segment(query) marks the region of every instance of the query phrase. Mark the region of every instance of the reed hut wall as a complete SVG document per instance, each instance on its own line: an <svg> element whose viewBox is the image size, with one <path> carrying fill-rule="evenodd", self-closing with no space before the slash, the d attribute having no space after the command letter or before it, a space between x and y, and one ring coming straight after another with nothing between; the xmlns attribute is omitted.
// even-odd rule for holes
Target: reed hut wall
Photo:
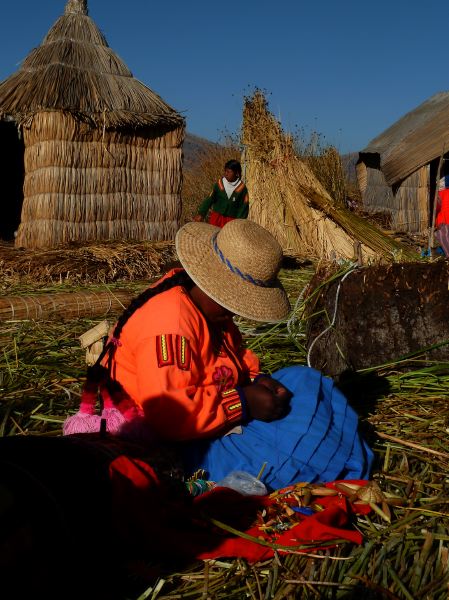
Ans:
<svg viewBox="0 0 449 600"><path fill-rule="evenodd" d="M51 247L73 241L116 240L164 240L173 239L179 226L181 203L183 126L167 131L157 127L134 131L101 129L61 111L47 111L36 114L28 127L24 127L25 164L24 196L21 220L15 245L30 248Z"/></svg>
<svg viewBox="0 0 449 600"><path fill-rule="evenodd" d="M449 130L447 126L449 115L449 91L436 94L409 112L371 141L359 154L359 163L366 166L367 174L363 173L363 167L357 169L358 179L364 205L367 210L390 210L393 227L413 233L425 233L430 223L433 206L437 168L440 157L448 153L449 143Z"/></svg>
<svg viewBox="0 0 449 600"><path fill-rule="evenodd" d="M412 233L424 233L429 226L429 207L430 203L429 188L430 184L429 179L430 167L426 164L410 175L395 189L387 184L384 173L380 169L368 166L364 163L360 163L357 167L357 173L359 188L362 194L363 207L367 212L376 213L387 213L391 219L391 226L394 230L405 231Z"/></svg>

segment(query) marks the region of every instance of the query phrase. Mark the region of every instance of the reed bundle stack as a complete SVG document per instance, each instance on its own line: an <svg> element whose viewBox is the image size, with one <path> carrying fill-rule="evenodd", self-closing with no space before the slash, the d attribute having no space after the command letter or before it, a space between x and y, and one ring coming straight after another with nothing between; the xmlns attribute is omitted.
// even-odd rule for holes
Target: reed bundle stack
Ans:
<svg viewBox="0 0 449 600"><path fill-rule="evenodd" d="M132 292L127 290L101 291L88 291L81 290L65 293L51 293L15 296L0 296L0 322L5 321L32 320L36 321L43 320L65 320L77 318L91 318L108 315L115 312L119 312L130 303L134 296Z"/></svg>
<svg viewBox="0 0 449 600"><path fill-rule="evenodd" d="M79 285L125 281L137 281L154 279L178 261L173 241L164 242L105 242L93 244L72 244L52 249L19 249L5 243L0 243L0 268L3 276L2 289L5 290L9 287L16 287L22 283L32 284L33 289L43 285L65 283Z"/></svg>
<svg viewBox="0 0 449 600"><path fill-rule="evenodd" d="M14 122L22 130L23 144L23 201L16 245L28 248L52 247L72 241L113 240L172 240L178 228L181 211L182 157L182 144L184 137L184 119L151 90L135 78L125 64L109 47L105 38L88 14L87 0L68 0L64 13L51 28L40 46L29 54L17 72L0 84L0 122Z"/></svg>
<svg viewBox="0 0 449 600"><path fill-rule="evenodd" d="M412 259L416 257L416 253L386 235L373 225L352 212L340 203L336 202L317 179L307 164L297 156L291 136L283 132L280 124L269 111L265 97L259 90L252 97L246 99L243 114L243 131L242 138L245 148L246 180L252 200L249 217L270 230L282 246L285 254L330 259L353 259L356 247L364 262L389 261L406 258Z"/></svg>

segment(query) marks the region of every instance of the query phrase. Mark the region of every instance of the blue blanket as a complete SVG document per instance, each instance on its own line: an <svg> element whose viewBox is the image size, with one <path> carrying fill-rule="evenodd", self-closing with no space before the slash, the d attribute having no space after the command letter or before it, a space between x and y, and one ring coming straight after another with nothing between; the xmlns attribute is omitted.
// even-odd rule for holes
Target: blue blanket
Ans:
<svg viewBox="0 0 449 600"><path fill-rule="evenodd" d="M254 421L242 426L242 434L235 433L213 440L193 442L187 446L185 454L186 470L192 472L200 468L207 470L210 480L219 481L233 470L245 471L257 477L263 463L267 463L261 479L269 489L278 489L299 481L318 482L332 481L336 479L368 479L373 458L373 453L358 432L358 417L343 395L335 386L332 380L310 367L295 366L285 368L273 374L273 378L277 379L293 393L290 413L281 420L270 422Z"/></svg>

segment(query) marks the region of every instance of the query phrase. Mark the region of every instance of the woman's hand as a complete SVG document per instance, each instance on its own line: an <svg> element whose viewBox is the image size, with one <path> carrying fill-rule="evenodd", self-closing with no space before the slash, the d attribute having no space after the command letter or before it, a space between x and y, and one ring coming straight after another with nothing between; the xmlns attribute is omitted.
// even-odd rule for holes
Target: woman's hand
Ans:
<svg viewBox="0 0 449 600"><path fill-rule="evenodd" d="M275 379L268 376L259 376L257 379L257 384L263 385L269 389L278 397L287 402L291 399L292 393L285 386Z"/></svg>
<svg viewBox="0 0 449 600"><path fill-rule="evenodd" d="M250 418L267 422L283 418L289 411L289 401L292 394L277 382L279 387L289 393L280 392L279 395L258 380L258 382L242 388L244 392L247 404L248 415Z"/></svg>

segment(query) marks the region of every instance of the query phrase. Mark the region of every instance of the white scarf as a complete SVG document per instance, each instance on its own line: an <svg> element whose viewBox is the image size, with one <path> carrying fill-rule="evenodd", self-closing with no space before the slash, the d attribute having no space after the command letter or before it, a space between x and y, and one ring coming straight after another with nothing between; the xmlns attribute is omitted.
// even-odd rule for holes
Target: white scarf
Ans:
<svg viewBox="0 0 449 600"><path fill-rule="evenodd" d="M238 177L235 182L230 182L224 177L223 176L222 180L224 187L224 188L229 199L241 181Z"/></svg>

